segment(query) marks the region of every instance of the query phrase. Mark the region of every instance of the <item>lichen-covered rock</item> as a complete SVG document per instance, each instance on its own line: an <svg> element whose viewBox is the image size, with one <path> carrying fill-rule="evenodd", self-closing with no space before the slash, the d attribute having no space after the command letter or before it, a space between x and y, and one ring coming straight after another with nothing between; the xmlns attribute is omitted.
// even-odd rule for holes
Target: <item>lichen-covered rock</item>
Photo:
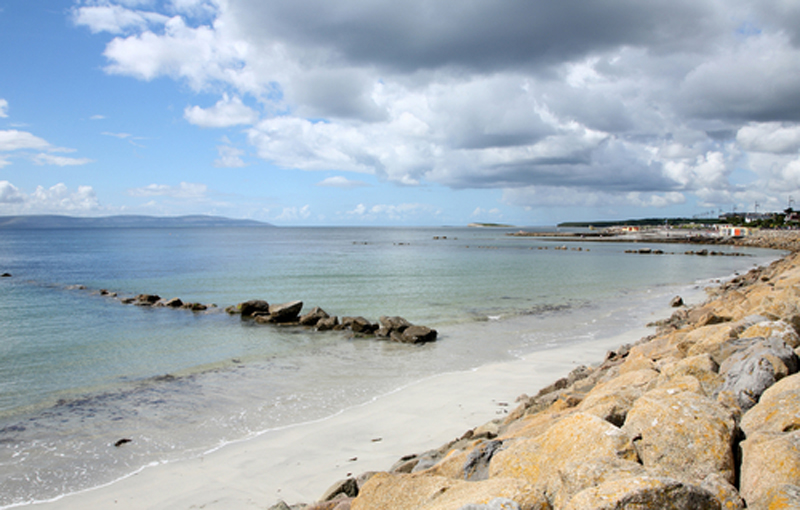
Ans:
<svg viewBox="0 0 800 510"><path fill-rule="evenodd" d="M769 510L791 510L800 509L800 485L783 484L769 489L759 500L749 503L747 508L758 510L762 509Z"/></svg>
<svg viewBox="0 0 800 510"><path fill-rule="evenodd" d="M722 510L741 510L745 508L745 503L738 491L734 486L718 474L712 474L704 479L700 486L702 488L713 494L720 503Z"/></svg>
<svg viewBox="0 0 800 510"><path fill-rule="evenodd" d="M435 476L426 476L422 474L399 474L377 473L361 489L358 497L354 499L351 505L352 510L373 510L380 509L403 510L457 510L468 504L487 504L497 498L505 498L516 502L522 510L544 510L550 508L544 496L520 480L499 478L475 482L470 482Z"/></svg>
<svg viewBox="0 0 800 510"><path fill-rule="evenodd" d="M735 477L734 457L732 448L735 431L735 423L731 414L715 401L695 393L654 390L638 399L628 414L623 430L635 440L636 451L645 466L672 478L693 483L700 483L706 476L717 473L733 484Z"/></svg>
<svg viewBox="0 0 800 510"><path fill-rule="evenodd" d="M619 459L637 461L637 456L630 438L619 428L604 420L593 415L579 412L560 419L544 433L534 438L504 442L504 449L494 454L490 467L490 477L506 477L524 480L548 493L552 491L552 487L560 469L570 464L605 459Z"/></svg>
<svg viewBox="0 0 800 510"><path fill-rule="evenodd" d="M552 503L554 508L564 508L575 495L586 489L600 485L605 482L624 478L629 478L647 475L647 471L641 464L628 460L612 458L599 459L568 464L559 470L558 474L549 488L547 496Z"/></svg>
<svg viewBox="0 0 800 510"><path fill-rule="evenodd" d="M729 393L732 400L742 411L746 411L755 405L763 392L778 380L797 371L798 360L796 355L791 348L778 338L774 337L767 339L754 339L754 344L746 349L730 356L720 368L720 372L725 375L725 381L720 389L721 400L725 399Z"/></svg>
<svg viewBox="0 0 800 510"><path fill-rule="evenodd" d="M784 484L800 485L800 431L785 433L758 432L741 443L742 455L742 462L740 480L740 490L742 497L749 503L759 501L765 497L769 492Z"/></svg>
<svg viewBox="0 0 800 510"><path fill-rule="evenodd" d="M596 487L589 488L575 495L565 508L567 510L620 510L625 509L648 510L720 510L720 503L711 493L697 486L683 483L674 479L657 477L644 476L608 481Z"/></svg>
<svg viewBox="0 0 800 510"><path fill-rule="evenodd" d="M669 381L682 378L689 375L699 382L702 387L700 394L711 395L715 393L723 382L723 378L718 374L719 366L708 353L704 353L686 358L673 363L667 364L661 367L661 373L659 381L657 383L659 387L667 386Z"/></svg>
<svg viewBox="0 0 800 510"><path fill-rule="evenodd" d="M796 374L780 380L762 394L759 403L748 411L742 418L740 426L748 437L757 432L786 432L800 429L800 374Z"/></svg>
<svg viewBox="0 0 800 510"><path fill-rule="evenodd" d="M743 331L739 336L743 338L762 337L766 338L777 337L788 345L793 348L800 346L800 338L793 326L782 320L776 321L763 321L757 323Z"/></svg>
<svg viewBox="0 0 800 510"><path fill-rule="evenodd" d="M578 407L580 411L597 416L617 426L621 426L629 410L637 398L652 388L659 375L655 370L645 369L621 374L615 378L596 386L583 400Z"/></svg>

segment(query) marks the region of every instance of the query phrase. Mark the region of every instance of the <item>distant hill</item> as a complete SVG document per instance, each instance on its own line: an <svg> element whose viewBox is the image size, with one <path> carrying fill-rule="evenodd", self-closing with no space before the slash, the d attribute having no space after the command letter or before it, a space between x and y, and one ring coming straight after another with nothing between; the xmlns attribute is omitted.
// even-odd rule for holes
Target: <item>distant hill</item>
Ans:
<svg viewBox="0 0 800 510"><path fill-rule="evenodd" d="M138 215L123 215L103 217L76 217L57 215L29 215L25 216L0 216L0 229L49 229L72 228L195 228L222 227L274 227L270 224L253 220L244 220L202 215L196 215L173 217L158 217Z"/></svg>

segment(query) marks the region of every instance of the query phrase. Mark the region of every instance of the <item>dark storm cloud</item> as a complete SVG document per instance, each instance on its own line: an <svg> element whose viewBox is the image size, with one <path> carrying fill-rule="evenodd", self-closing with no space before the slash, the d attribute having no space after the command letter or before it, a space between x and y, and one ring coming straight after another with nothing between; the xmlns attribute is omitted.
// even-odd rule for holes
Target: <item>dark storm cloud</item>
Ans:
<svg viewBox="0 0 800 510"><path fill-rule="evenodd" d="M359 0L331 1L319 0L299 2L291 0L264 1L248 0L231 3L234 12L251 33L282 40L298 47L316 47L330 52L342 61L405 72L454 66L474 70L489 71L543 64L554 64L623 45L651 47L654 51L694 50L722 29L713 4L687 0L660 0L645 2L634 0L586 0L485 2L480 0L413 0L400 2L393 0L366 2Z"/></svg>

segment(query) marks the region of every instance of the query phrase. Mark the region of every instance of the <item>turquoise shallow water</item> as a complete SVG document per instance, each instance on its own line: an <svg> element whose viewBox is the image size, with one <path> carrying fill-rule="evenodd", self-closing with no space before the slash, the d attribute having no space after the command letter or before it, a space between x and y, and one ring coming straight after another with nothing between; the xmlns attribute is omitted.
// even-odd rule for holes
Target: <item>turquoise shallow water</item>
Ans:
<svg viewBox="0 0 800 510"><path fill-rule="evenodd" d="M552 249L563 244L540 239L507 237L502 229L436 228L245 228L237 229L129 229L0 231L0 271L13 274L0 282L0 508L55 497L120 478L150 463L177 460L272 428L324 417L435 373L469 369L532 351L613 334L640 325L675 294L708 279L728 276L779 256L774 251L748 250L749 257L640 256L623 254L627 244L570 243L582 251ZM410 346L365 339L348 339L340 333L256 326L220 312L222 308L255 297L278 303L298 299L337 315L361 315L375 321L380 315L402 315L413 322L438 328L441 339L432 345ZM96 292L102 288L128 296L145 293L220 305L215 313L131 307ZM114 448L115 440L125 437L134 440L123 448ZM685 246L659 246L666 251L683 253Z"/></svg>

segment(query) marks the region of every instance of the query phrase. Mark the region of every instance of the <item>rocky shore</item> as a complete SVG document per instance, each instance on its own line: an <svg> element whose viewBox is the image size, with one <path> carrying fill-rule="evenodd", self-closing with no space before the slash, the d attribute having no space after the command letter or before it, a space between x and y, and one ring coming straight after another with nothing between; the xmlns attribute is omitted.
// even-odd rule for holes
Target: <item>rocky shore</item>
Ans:
<svg viewBox="0 0 800 510"><path fill-rule="evenodd" d="M749 245L794 250L791 254L765 268L755 269L711 290L707 302L687 309L676 298L674 315L656 324L657 333L608 353L600 365L579 367L531 397L521 395L518 407L505 417L471 429L460 438L431 451L405 456L385 472L369 472L337 482L315 503L289 505L281 501L271 509L305 508L309 510L417 509L466 510L497 509L743 509L800 508L800 326L800 254L797 234L784 232L748 239Z"/></svg>

